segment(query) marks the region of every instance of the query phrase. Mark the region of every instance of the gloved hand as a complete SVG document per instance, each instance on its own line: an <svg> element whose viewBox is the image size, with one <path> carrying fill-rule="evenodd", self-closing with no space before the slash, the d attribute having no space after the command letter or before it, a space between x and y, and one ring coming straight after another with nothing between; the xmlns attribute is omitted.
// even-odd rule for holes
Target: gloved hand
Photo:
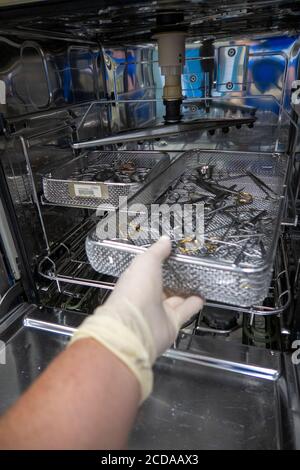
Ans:
<svg viewBox="0 0 300 470"><path fill-rule="evenodd" d="M169 237L163 237L144 253L137 256L130 266L120 278L113 292L103 306L97 308L92 316L86 319L75 334L71 342L86 337L93 337L113 352L130 368L140 382L142 394L142 402L151 393L153 381L152 367L157 357L163 353L175 340L181 326L203 307L203 300L199 297L193 296L186 299L175 296L166 298L163 292L162 281L162 263L171 253L171 243Z"/></svg>

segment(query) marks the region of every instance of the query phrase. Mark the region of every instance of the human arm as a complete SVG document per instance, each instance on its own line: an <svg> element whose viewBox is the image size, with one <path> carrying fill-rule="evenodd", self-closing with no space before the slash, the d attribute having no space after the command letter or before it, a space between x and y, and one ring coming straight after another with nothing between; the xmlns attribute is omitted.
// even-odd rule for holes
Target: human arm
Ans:
<svg viewBox="0 0 300 470"><path fill-rule="evenodd" d="M152 366L156 358L164 352L174 341L181 325L201 309L203 302L198 296L185 299L178 297L165 298L162 287L162 263L169 256L171 249L170 239L162 239L143 254L138 256L120 279L107 302L84 321L73 338L71 346L58 356L36 382L0 421L0 448L119 448L125 446L140 402L148 396L152 388Z"/></svg>

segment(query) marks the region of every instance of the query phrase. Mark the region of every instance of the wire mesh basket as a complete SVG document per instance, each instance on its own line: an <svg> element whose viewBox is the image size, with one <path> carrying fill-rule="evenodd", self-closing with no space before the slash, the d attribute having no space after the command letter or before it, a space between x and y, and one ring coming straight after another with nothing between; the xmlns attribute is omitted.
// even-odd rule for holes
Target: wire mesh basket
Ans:
<svg viewBox="0 0 300 470"><path fill-rule="evenodd" d="M138 191L141 187L159 174L170 164L169 155L163 152L113 151L96 151L76 158L43 177L43 187L44 195L47 201L56 205L96 209L100 207L107 211L112 207L118 207L120 197L130 197Z"/></svg>
<svg viewBox="0 0 300 470"><path fill-rule="evenodd" d="M198 189L198 197L204 204L204 243L191 248L196 239L177 240L174 234L175 223L168 228L173 244L172 254L163 267L164 286L176 294L185 295L194 293L212 301L247 307L261 303L267 295L271 280L273 263L279 234L289 166L289 158L284 154L237 152L201 151L194 150L185 153L166 171L136 194L131 202L149 205L156 200L157 188L166 188L165 192L158 202L170 204L174 203L174 193L180 196L175 202L181 204L188 203L186 186L194 192L193 183ZM145 219L149 221L148 210L146 214L133 215L129 214L128 227L138 227L139 237L131 237L129 230L125 237L108 240L100 237L101 227L109 221L106 217L88 236L86 242L87 256L93 268L100 273L118 276L125 270L136 255L144 250L160 236L162 227L150 228L144 232L140 227L146 227ZM209 172L202 175L195 181L195 172Z"/></svg>
<svg viewBox="0 0 300 470"><path fill-rule="evenodd" d="M30 201L31 196L32 192L32 185L29 176L26 174L22 175L12 176L7 176L7 180L10 191L12 198L15 203L20 203Z"/></svg>

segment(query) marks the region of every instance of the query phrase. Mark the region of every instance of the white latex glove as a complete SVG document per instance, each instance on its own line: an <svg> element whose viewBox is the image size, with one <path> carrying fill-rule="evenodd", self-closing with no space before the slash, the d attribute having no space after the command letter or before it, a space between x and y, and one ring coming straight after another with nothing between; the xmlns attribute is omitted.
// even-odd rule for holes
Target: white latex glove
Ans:
<svg viewBox="0 0 300 470"><path fill-rule="evenodd" d="M94 314L86 319L75 334L71 342L86 337L92 337L102 343L122 360L132 371L140 382L143 400L151 393L153 380L152 373L152 367L157 357L163 353L174 341L178 334L180 327L203 307L203 300L199 297L193 296L185 299L175 296L166 298L163 292L162 281L162 263L171 253L171 243L169 237L163 237L144 253L137 256L130 266L120 278L113 292L103 306L96 309Z"/></svg>

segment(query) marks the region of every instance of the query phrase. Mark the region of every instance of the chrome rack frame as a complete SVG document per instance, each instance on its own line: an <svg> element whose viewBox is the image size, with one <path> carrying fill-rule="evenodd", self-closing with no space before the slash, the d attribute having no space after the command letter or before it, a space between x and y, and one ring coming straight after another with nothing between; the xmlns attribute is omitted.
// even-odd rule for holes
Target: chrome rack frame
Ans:
<svg viewBox="0 0 300 470"><path fill-rule="evenodd" d="M94 224L92 220L88 219L85 223L79 226L60 243L56 246L52 252L41 260L38 266L38 271L41 276L51 281L55 281L59 292L62 292L61 283L74 284L83 286L113 290L116 283L104 281L102 277L91 268L85 254L85 240L87 232Z"/></svg>
<svg viewBox="0 0 300 470"><path fill-rule="evenodd" d="M115 286L114 280L106 280L107 278L95 272L90 266L85 253L85 241L86 235L95 222L89 218L85 223L79 226L60 243L55 248L49 255L44 257L40 262L38 268L38 272L40 276L51 281L55 281L59 292L62 292L61 284L75 284L83 286L109 290L113 290ZM290 303L291 299L291 291L288 273L287 259L284 246L284 241L280 239L277 252L279 257L282 261L279 268L279 263L275 263L273 279L267 298L273 306L263 306L241 307L207 301L206 305L210 307L226 309L240 313L246 313L252 316L257 315L267 316L274 315L280 316L286 310Z"/></svg>

